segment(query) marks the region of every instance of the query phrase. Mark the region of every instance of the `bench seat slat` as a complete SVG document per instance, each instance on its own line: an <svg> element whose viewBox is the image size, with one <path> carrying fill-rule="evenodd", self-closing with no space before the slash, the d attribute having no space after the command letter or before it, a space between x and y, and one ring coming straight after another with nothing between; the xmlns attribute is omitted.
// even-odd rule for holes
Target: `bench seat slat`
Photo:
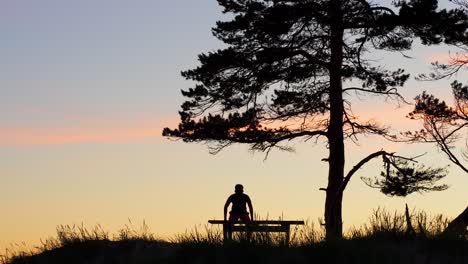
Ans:
<svg viewBox="0 0 468 264"><path fill-rule="evenodd" d="M305 224L304 221L296 220L284 220L286 221L278 220L254 220L256 221L251 221L250 224L257 225L303 225ZM228 221L220 220L209 220L208 222L211 224L225 224L229 223ZM241 222L234 222L234 224L244 224Z"/></svg>
<svg viewBox="0 0 468 264"><path fill-rule="evenodd" d="M233 226L232 229L233 232L238 232L240 231L247 232L289 232L289 226L263 226L259 225L261 226Z"/></svg>

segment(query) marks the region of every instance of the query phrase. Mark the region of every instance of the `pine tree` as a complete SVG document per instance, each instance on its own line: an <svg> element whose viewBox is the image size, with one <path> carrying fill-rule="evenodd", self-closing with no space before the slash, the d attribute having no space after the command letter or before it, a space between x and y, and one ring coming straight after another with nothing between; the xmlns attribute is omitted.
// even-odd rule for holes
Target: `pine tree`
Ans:
<svg viewBox="0 0 468 264"><path fill-rule="evenodd" d="M457 81L451 82L451 88L453 96L453 107L431 94L424 92L415 98L416 103L413 111L408 115L411 119L420 120L423 125L423 129L414 132L410 131L404 133L407 139L413 142L423 142L436 144L441 151L446 154L449 160L468 174L468 86ZM462 45L457 45L460 51L450 57L449 61L444 63L436 62L432 63L433 68L433 72L429 74L421 74L417 77L422 80L438 80L452 76L468 66L468 42L465 41ZM444 232L448 234L464 237L466 238L468 222L468 206L461 214L451 221ZM468 0L449 0L460 6L468 15ZM464 139L466 142L466 149L457 154L455 143Z"/></svg>
<svg viewBox="0 0 468 264"><path fill-rule="evenodd" d="M415 132L406 132L405 134L411 141L435 143L441 151L445 153L451 162L456 165L464 171L468 173L468 138L466 138L468 127L468 86L454 80L451 85L453 97L453 107L431 94L424 92L415 98L416 101L414 110L409 115L409 117L421 121L423 125L423 129ZM443 63L437 61L432 63L433 71L429 74L421 74L417 77L422 80L437 80L452 76L456 73L468 67L468 42L457 45L460 51L455 54L450 56L450 60ZM466 141L466 150L461 152L460 154L456 153L454 144L463 137ZM450 0L458 5L468 14L468 0ZM468 24L468 21L463 22Z"/></svg>
<svg viewBox="0 0 468 264"><path fill-rule="evenodd" d="M360 120L352 114L351 103L346 99L354 93L379 95L399 100L403 100L397 89L404 85L409 76L403 69L388 70L367 59L366 55L379 50L399 53L411 49L414 40L419 39L423 45L456 44L466 40L466 25L459 22L468 19L461 9L439 10L437 1L417 0L395 2L393 7L381 6L365 0L217 0L231 20L218 22L213 29L214 36L226 44L225 48L199 55L200 67L182 72L184 78L197 82L196 86L181 92L188 100L182 105L181 122L177 129L164 128L163 135L182 139L187 142L210 142L211 151L215 153L234 143L248 143L253 150L269 152L272 148L289 149L284 143L294 139L322 139L326 141L329 154L325 160L329 163L325 208L326 239L340 238L342 234L342 204L343 192L352 176L367 162L374 158L382 157L385 164L384 180L367 183L385 190L388 195L405 195L417 191L444 189L444 186L433 186L434 181L441 178L441 170L421 168L426 174L410 164L412 160L383 150L368 155L345 174L345 140L353 139L361 134L373 134L392 139L388 129L373 122ZM361 83L357 86L345 86L351 83ZM396 186L402 190L391 191Z"/></svg>
<svg viewBox="0 0 468 264"><path fill-rule="evenodd" d="M413 132L406 132L405 134L411 141L435 143L442 152L444 152L451 162L467 173L468 173L468 140L467 136L468 126L468 86L463 86L458 80L451 83L454 101L454 105L450 106L444 101L437 98L433 95L424 92L416 97L415 109L409 115L410 119L421 120L423 125L423 129ZM461 138L466 140L466 150L458 154L455 150L455 143Z"/></svg>

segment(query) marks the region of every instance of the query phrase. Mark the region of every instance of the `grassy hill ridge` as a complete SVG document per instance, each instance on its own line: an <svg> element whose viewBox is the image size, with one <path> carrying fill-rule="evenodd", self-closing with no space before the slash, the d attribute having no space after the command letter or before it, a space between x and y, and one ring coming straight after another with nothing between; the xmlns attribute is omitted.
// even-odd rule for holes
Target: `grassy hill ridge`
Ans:
<svg viewBox="0 0 468 264"><path fill-rule="evenodd" d="M82 226L58 226L57 237L46 240L35 251L27 252L19 251L6 256L0 256L0 264L18 264L23 263L46 264L86 264L90 263L99 264L137 263L141 264L158 263L179 264L218 263L222 264L257 263L290 263L294 264L311 263L362 263L447 264L468 264L468 240L466 234L452 236L442 232L450 222L441 215L430 217L423 212L412 213L410 218L411 232L408 232L408 218L403 214L387 212L378 208L367 224L361 227L348 230L344 239L335 241L324 241L323 229L317 228L311 223L293 231L289 247L285 246L281 234L273 233L255 233L249 239L243 234L236 233L234 240L228 243L223 243L221 230L208 227L201 232L197 228L168 240L157 239L145 224L138 230L127 226L112 237L99 226L88 230Z"/></svg>

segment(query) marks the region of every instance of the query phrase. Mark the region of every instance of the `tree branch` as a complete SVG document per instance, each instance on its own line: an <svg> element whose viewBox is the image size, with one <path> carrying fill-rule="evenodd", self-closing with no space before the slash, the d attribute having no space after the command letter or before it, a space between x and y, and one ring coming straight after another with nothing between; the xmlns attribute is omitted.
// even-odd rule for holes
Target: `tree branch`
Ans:
<svg viewBox="0 0 468 264"><path fill-rule="evenodd" d="M369 93L371 94L388 95L389 97L394 96L399 100L400 100L406 104L410 104L410 103L406 101L404 97L399 93L398 93L396 88L392 88L386 91L382 91L372 90L356 87L351 87L343 89L343 92L352 91Z"/></svg>
<svg viewBox="0 0 468 264"><path fill-rule="evenodd" d="M378 151L371 154L366 157L359 162L348 172L343 181L340 188L341 192L345 189L352 176L364 165L371 160L380 156L387 155L393 155L393 153L389 153L385 151L381 150L382 151Z"/></svg>

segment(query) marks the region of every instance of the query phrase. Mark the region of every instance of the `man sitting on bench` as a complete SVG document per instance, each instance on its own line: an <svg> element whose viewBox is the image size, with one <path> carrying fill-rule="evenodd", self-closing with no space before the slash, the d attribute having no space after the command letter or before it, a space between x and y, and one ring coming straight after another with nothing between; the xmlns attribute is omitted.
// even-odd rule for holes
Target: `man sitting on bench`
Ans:
<svg viewBox="0 0 468 264"><path fill-rule="evenodd" d="M248 195L244 194L243 186L240 184L235 184L235 193L230 196L227 200L224 207L224 221L226 221L227 213L227 209L232 202L232 207L230 212L229 221L231 225L238 220L240 220L245 223L250 222L253 218L253 207L250 199ZM249 209L248 213L246 208L246 204L248 205ZM249 212L250 212L251 217L249 217Z"/></svg>

